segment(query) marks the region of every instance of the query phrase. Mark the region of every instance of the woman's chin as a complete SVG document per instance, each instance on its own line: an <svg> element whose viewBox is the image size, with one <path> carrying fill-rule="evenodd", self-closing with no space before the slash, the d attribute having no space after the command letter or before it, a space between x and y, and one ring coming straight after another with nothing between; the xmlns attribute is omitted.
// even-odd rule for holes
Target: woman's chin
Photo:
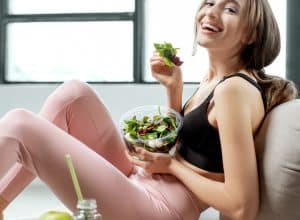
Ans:
<svg viewBox="0 0 300 220"><path fill-rule="evenodd" d="M197 43L199 46L207 49L211 47L212 46L212 42L208 40L204 39L200 39L202 40L198 40Z"/></svg>

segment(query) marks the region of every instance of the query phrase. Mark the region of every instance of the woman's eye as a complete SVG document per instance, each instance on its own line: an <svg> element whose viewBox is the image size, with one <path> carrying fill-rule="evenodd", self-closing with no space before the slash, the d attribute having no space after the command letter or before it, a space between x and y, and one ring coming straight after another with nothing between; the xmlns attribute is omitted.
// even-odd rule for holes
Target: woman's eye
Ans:
<svg viewBox="0 0 300 220"><path fill-rule="evenodd" d="M211 7L215 4L212 2L205 2L205 4L203 5L210 7Z"/></svg>
<svg viewBox="0 0 300 220"><path fill-rule="evenodd" d="M226 6L225 10L230 13L232 14L236 14L237 12L237 10L233 8L227 7Z"/></svg>

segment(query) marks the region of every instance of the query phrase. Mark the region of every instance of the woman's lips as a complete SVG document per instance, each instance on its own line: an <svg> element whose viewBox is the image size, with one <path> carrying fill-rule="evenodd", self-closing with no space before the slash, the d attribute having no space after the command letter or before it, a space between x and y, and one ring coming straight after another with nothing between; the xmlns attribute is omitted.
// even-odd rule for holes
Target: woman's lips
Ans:
<svg viewBox="0 0 300 220"><path fill-rule="evenodd" d="M211 23L205 22L204 21L201 25L201 31L204 33L209 34L213 34L218 33L223 31L222 28L221 28L217 25Z"/></svg>

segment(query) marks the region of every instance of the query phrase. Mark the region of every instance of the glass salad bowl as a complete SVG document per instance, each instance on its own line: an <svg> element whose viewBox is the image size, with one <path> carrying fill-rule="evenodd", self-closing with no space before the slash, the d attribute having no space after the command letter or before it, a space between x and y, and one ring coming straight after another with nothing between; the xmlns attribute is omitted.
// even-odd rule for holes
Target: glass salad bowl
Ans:
<svg viewBox="0 0 300 220"><path fill-rule="evenodd" d="M142 147L149 151L154 152L168 153L170 149L174 146L179 132L182 126L183 122L183 118L179 113L172 109L164 106L152 105L148 105L146 106L141 106L133 109L123 114L120 119L119 124L120 129L124 139L129 151L134 151L134 147Z"/></svg>

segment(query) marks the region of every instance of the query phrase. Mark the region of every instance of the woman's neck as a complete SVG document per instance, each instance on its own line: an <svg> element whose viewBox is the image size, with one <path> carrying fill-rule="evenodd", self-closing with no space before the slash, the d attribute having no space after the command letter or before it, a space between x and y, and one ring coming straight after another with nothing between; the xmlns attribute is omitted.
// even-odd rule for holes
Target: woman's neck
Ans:
<svg viewBox="0 0 300 220"><path fill-rule="evenodd" d="M216 53L218 54L211 52L209 54L209 67L208 72L205 78L206 81L212 81L217 80L217 81L223 78L224 76L232 74L238 72L244 72L242 66L238 57L234 56L228 56L228 54L221 55L220 51Z"/></svg>

